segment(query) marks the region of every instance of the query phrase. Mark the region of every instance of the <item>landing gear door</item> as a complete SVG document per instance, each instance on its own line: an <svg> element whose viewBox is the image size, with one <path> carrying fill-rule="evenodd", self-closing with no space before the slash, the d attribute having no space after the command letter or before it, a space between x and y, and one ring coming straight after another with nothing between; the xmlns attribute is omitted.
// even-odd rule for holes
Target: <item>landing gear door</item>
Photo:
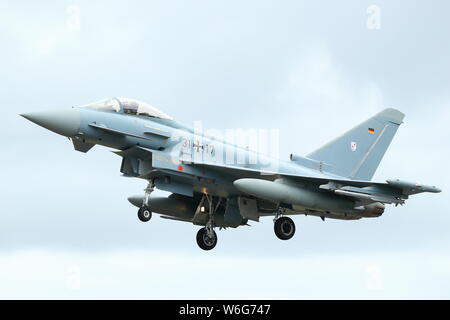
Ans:
<svg viewBox="0 0 450 320"><path fill-rule="evenodd" d="M257 205L257 200L255 199L240 197L238 198L238 203L241 216L247 219L259 222L259 215Z"/></svg>

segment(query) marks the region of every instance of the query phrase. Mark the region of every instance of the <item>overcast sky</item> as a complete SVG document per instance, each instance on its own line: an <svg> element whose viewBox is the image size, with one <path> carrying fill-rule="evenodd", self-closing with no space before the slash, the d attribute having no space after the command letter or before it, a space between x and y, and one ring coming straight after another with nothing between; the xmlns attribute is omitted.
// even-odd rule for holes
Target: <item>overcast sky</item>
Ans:
<svg viewBox="0 0 450 320"><path fill-rule="evenodd" d="M450 117L450 22L448 18L450 4L447 0L419 1L199 1L57 1L21 2L0 0L0 68L0 103L3 114L0 128L2 176L0 180L0 298L294 298L450 298L450 261L449 172L447 160L450 156L448 133ZM406 113L405 123L400 129L373 180L397 178L435 185L445 190L440 194L425 194L412 197L404 207L389 207L381 218L353 222L328 220L324 222L314 217L294 217L298 232L292 240L283 243L274 236L272 218L233 230L220 231L218 246L211 252L202 252L195 243L196 226L160 219L157 215L146 225L137 220L136 209L125 200L131 195L142 193L146 181L124 178L119 175L120 159L105 148L96 147L87 154L75 153L70 142L19 117L18 113L81 105L112 96L130 97L150 103L188 126L201 119L206 128L263 128L280 130L280 156L286 160L290 153L307 154L359 122L390 106Z"/></svg>

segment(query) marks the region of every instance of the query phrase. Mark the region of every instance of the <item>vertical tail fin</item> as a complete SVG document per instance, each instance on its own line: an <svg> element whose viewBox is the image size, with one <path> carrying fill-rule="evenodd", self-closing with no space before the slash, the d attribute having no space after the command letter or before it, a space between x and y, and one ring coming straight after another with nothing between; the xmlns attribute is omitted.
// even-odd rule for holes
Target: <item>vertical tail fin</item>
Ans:
<svg viewBox="0 0 450 320"><path fill-rule="evenodd" d="M306 157L322 162L332 168L328 171L335 174L357 180L371 180L382 159L405 116L404 114L395 109L386 109L317 150L308 155Z"/></svg>

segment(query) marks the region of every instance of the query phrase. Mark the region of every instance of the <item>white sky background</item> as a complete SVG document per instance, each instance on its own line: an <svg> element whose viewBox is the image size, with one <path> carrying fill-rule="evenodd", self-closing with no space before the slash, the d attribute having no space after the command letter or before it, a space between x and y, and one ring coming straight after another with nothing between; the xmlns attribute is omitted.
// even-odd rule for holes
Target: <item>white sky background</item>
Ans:
<svg viewBox="0 0 450 320"><path fill-rule="evenodd" d="M449 215L448 130L450 115L450 54L448 9L449 1L354 1L347 1L169 1L113 1L0 2L0 68L2 76L0 82L2 178L0 182L0 298L450 298L450 219ZM195 243L196 226L154 218L147 224L138 222L135 209L125 199L130 195L142 192L145 182L119 176L120 159L104 148L96 147L86 155L74 151L68 140L36 126L19 117L19 113L80 105L111 96L132 97L152 104L187 125L201 119L208 128L273 128L281 130L280 155L286 159L290 153L306 154L385 107L395 107L406 113L405 120L374 179L398 178L438 185L444 193L413 196L404 207L390 207L380 219L346 222L296 216L297 234L290 242L279 241L273 234L271 218L249 227L219 232L219 243L213 252L201 252ZM381 30L368 30L366 8L374 3L381 9ZM80 9L80 25L74 24L67 10L72 6Z"/></svg>

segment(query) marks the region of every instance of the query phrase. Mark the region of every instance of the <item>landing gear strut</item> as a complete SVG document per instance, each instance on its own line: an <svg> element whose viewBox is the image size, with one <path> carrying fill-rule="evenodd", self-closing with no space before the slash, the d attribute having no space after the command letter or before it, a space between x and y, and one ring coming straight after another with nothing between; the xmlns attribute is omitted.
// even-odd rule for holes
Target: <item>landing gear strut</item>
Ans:
<svg viewBox="0 0 450 320"><path fill-rule="evenodd" d="M196 240L199 247L204 250L211 250L216 246L217 242L217 235L214 230L215 226L214 217L215 212L220 205L221 199L219 199L214 207L214 196L206 194L202 200L201 204L205 201L203 200L206 199L208 203L208 220L204 228L200 229L197 234Z"/></svg>
<svg viewBox="0 0 450 320"><path fill-rule="evenodd" d="M151 219L152 215L152 213L149 208L148 205L149 199L151 194L154 190L155 184L155 180L153 177L149 182L149 183L145 190L145 194L142 206L139 208L138 212L138 216L139 220L143 222L147 222Z"/></svg>
<svg viewBox="0 0 450 320"><path fill-rule="evenodd" d="M282 240L288 240L290 239L294 236L295 232L295 224L291 218L283 216L284 212L284 209L279 209L274 219L274 231L277 237Z"/></svg>

